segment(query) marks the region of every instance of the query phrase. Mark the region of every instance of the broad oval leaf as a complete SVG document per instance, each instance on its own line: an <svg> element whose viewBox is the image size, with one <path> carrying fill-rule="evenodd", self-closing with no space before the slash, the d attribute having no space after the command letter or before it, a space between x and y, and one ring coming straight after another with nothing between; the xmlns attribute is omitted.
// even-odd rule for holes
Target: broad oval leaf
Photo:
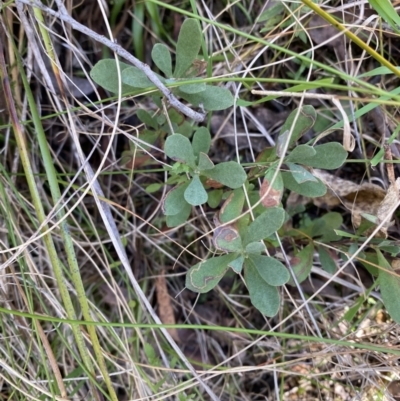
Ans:
<svg viewBox="0 0 400 401"><path fill-rule="evenodd" d="M201 152L208 154L211 144L211 135L209 130L205 127L199 127L195 132L193 136L192 143L193 151L196 157L198 157Z"/></svg>
<svg viewBox="0 0 400 401"><path fill-rule="evenodd" d="M213 168L214 169L204 171L203 174L207 177L212 179L216 181L233 189L238 188L243 185L247 177L246 173L241 165L233 161L220 163Z"/></svg>
<svg viewBox="0 0 400 401"><path fill-rule="evenodd" d="M323 144L314 146L316 153L314 156L309 158L304 164L311 167L323 169L334 169L338 168L343 165L347 158L348 154L341 144L337 142L331 142Z"/></svg>
<svg viewBox="0 0 400 401"><path fill-rule="evenodd" d="M136 114L140 121L147 125L149 127L156 129L158 128L158 123L156 118L151 116L147 111L143 109L138 109Z"/></svg>
<svg viewBox="0 0 400 401"><path fill-rule="evenodd" d="M335 273L337 269L336 263L333 258L330 254L329 251L322 246L318 246L319 257L322 269L331 274Z"/></svg>
<svg viewBox="0 0 400 401"><path fill-rule="evenodd" d="M202 92L206 90L206 84L203 82L198 82L200 83L195 83L180 85L179 88L181 92L188 94L196 94Z"/></svg>
<svg viewBox="0 0 400 401"><path fill-rule="evenodd" d="M191 205L190 205L186 202L185 202L183 207L177 214L173 215L167 215L166 217L166 221L167 227L176 227L183 224L187 224L187 222L191 212Z"/></svg>
<svg viewBox="0 0 400 401"><path fill-rule="evenodd" d="M281 208L276 207L268 209L254 220L248 227L244 242L248 244L252 242L260 241L270 236L279 229L282 225L284 221L285 217L285 211Z"/></svg>
<svg viewBox="0 0 400 401"><path fill-rule="evenodd" d="M378 281L380 285L380 289L383 301L385 306L393 320L400 324L400 282L399 271L392 268L381 252L377 249L378 263L381 268L379 271L379 277Z"/></svg>
<svg viewBox="0 0 400 401"><path fill-rule="evenodd" d="M199 52L201 45L202 35L199 23L196 19L188 18L183 23L180 30L177 43L176 52L176 62L174 74L174 78L179 78L184 77L187 70L191 67Z"/></svg>
<svg viewBox="0 0 400 401"><path fill-rule="evenodd" d="M183 92L177 88L176 95L181 97L196 107L202 107L208 111L213 111L224 110L230 107L234 104L234 97L228 89L221 87L206 85L205 90L199 93L193 94L188 94Z"/></svg>
<svg viewBox="0 0 400 401"><path fill-rule="evenodd" d="M223 223L228 222L237 218L242 212L245 200L245 196L244 192L242 188L238 188L233 191L232 192L225 201L220 210L219 215L219 220Z"/></svg>
<svg viewBox="0 0 400 401"><path fill-rule="evenodd" d="M119 93L118 78L118 73L116 61L115 59L105 59L100 61L91 69L90 74L92 80L105 89L113 93ZM121 78L122 94L132 91L134 88L123 83L122 76ZM121 73L126 69L132 67L124 62L119 62L119 66Z"/></svg>
<svg viewBox="0 0 400 401"><path fill-rule="evenodd" d="M190 204L194 206L198 206L206 203L208 199L208 195L202 184L198 175L194 175L184 193L184 197L186 201Z"/></svg>
<svg viewBox="0 0 400 401"><path fill-rule="evenodd" d="M290 190L304 196L311 197L319 197L325 195L327 191L325 184L321 180L317 178L317 182L308 181L301 184L298 183L290 172L282 172L282 176L285 187Z"/></svg>
<svg viewBox="0 0 400 401"><path fill-rule="evenodd" d="M238 258L238 254L232 253L231 254L215 257L199 263L191 267L186 276L186 287L192 291L200 293L206 293L216 286L225 274L229 267L227 266L234 260Z"/></svg>
<svg viewBox="0 0 400 401"><path fill-rule="evenodd" d="M175 187L170 190L166 195L163 202L163 210L165 215L170 216L178 214L185 206L187 203L184 197L184 194L189 184L190 183L186 183Z"/></svg>
<svg viewBox="0 0 400 401"><path fill-rule="evenodd" d="M285 159L285 162L290 162L294 163L307 164L308 159L316 155L316 151L313 146L305 145L299 145L295 147Z"/></svg>
<svg viewBox="0 0 400 401"><path fill-rule="evenodd" d="M312 243L311 243L305 247L296 255L291 258L291 266L294 273L299 284L307 278L310 273L313 263L313 257L314 247ZM290 285L295 286L295 282L294 282L293 278L290 278L289 283Z"/></svg>
<svg viewBox="0 0 400 401"><path fill-rule="evenodd" d="M245 248L246 253L251 254L260 254L265 250L265 246L263 243L259 242L252 242L248 244L247 245Z"/></svg>
<svg viewBox="0 0 400 401"><path fill-rule="evenodd" d="M166 77L172 77L172 67L171 54L167 46L163 44L158 43L153 46L151 56L155 64L159 69L161 71L165 74Z"/></svg>
<svg viewBox="0 0 400 401"><path fill-rule="evenodd" d="M287 166L288 166L293 177L298 184L301 184L305 182L318 182L318 179L314 176L307 170L303 167L297 164L292 163L290 162L286 162Z"/></svg>
<svg viewBox="0 0 400 401"><path fill-rule="evenodd" d="M277 151L278 155L282 155L281 152L284 147L286 142L289 141L288 148L293 144L305 134L308 130L312 128L316 120L317 115L315 110L312 105L307 105L302 107L297 118L296 123L293 128L291 138L288 137L296 116L298 114L298 110L293 110L283 125L280 132L279 136L277 140Z"/></svg>
<svg viewBox="0 0 400 401"><path fill-rule="evenodd" d="M280 298L278 290L276 287L270 285L262 279L255 267L245 261L245 265L244 276L247 287L249 291L251 302L261 313L269 317L272 317L276 315L279 309L280 303Z"/></svg>
<svg viewBox="0 0 400 401"><path fill-rule="evenodd" d="M123 71L122 76L122 80L125 84L135 88L146 88L153 87L154 85L147 77L144 72L138 69L137 67L131 66Z"/></svg>
<svg viewBox="0 0 400 401"><path fill-rule="evenodd" d="M233 269L235 273L241 273L241 272L243 268L244 259L245 259L243 255L242 255L235 259L227 265Z"/></svg>
<svg viewBox="0 0 400 401"><path fill-rule="evenodd" d="M167 156L176 161L180 162L185 163L191 167L195 168L195 158L192 146L188 138L180 134L173 134L167 138L165 143L164 150Z"/></svg>
<svg viewBox="0 0 400 401"><path fill-rule="evenodd" d="M257 270L262 279L272 286L281 286L287 283L290 279L290 275L288 269L279 261L272 257L262 255L250 254L249 259L246 263L251 264L251 262Z"/></svg>
<svg viewBox="0 0 400 401"><path fill-rule="evenodd" d="M208 204L211 208L215 208L218 207L222 199L223 191L222 189L217 189L210 191L208 194Z"/></svg>
<svg viewBox="0 0 400 401"><path fill-rule="evenodd" d="M208 155L202 152L200 152L198 159L198 170L201 172L206 170L210 170L214 168L215 166L213 162L211 160Z"/></svg>
<svg viewBox="0 0 400 401"><path fill-rule="evenodd" d="M216 248L223 251L228 252L241 252L242 248L242 242L241 238L237 229L234 225L228 225L224 226L218 227L214 230L213 236L213 240Z"/></svg>

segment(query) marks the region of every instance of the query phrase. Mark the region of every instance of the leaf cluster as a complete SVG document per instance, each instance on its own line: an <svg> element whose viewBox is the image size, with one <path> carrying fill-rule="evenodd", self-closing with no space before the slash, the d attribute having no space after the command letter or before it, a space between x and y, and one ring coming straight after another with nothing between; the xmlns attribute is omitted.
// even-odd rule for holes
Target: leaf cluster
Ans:
<svg viewBox="0 0 400 401"><path fill-rule="evenodd" d="M165 44L155 44L151 53L152 60L164 76L158 74L154 75L164 84L171 87L172 93L196 107L200 107L207 111L223 110L233 105L234 100L230 91L224 88L206 84L198 76L201 72L202 61L197 59L201 47L202 37L200 26L197 20L188 18L184 21L181 27L176 47L176 61L173 69L171 53ZM143 70L114 59L105 59L99 61L92 69L90 73L92 79L106 90L115 93L119 93L120 87L118 83L118 70L120 70L122 83L121 90L123 95L134 92L141 92L145 90L152 89L154 85ZM157 91L155 95L160 98L161 94Z"/></svg>

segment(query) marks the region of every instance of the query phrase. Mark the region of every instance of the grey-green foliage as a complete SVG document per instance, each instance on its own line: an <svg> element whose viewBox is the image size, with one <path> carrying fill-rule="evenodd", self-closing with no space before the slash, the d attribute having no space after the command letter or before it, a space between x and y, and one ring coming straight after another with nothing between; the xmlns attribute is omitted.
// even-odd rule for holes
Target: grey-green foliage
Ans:
<svg viewBox="0 0 400 401"><path fill-rule="evenodd" d="M175 174L180 175L182 179L185 183L171 190L166 196L164 200L164 211L167 216L172 216L183 215L179 218L166 220L169 227L176 222L180 223L184 220L183 216L188 217L188 205L197 206L204 204L208 201L208 194L205 187L207 186L207 179L211 179L221 184L233 189L241 187L246 180L247 176L242 166L235 162L231 161L214 165L205 152L209 152L211 141L211 136L209 132L205 127L201 127L194 133L192 142L187 138L180 134L175 134L171 135L166 139L164 149L166 155L178 163L175 168ZM189 181L187 178L189 174Z"/></svg>
<svg viewBox="0 0 400 401"><path fill-rule="evenodd" d="M400 307L399 303L400 295L400 279L399 272L392 267L383 255L381 251L378 249L375 251L377 252L378 264L380 267L379 272L378 283L379 283L383 301L391 317L398 323L400 323Z"/></svg>
<svg viewBox="0 0 400 401"><path fill-rule="evenodd" d="M161 115L153 116L144 110L139 110L137 115L147 128L140 133L140 149L148 150L160 135L170 135L165 142L165 154L176 162L170 171L170 182L175 184L162 201L168 227L173 227L186 223L193 207L207 203L214 208L218 207L221 201L225 201L218 214L220 225L215 231L213 240L216 250L226 253L203 261L190 268L186 278L186 287L197 292L206 292L215 287L230 268L237 274L242 273L253 305L268 317L277 314L280 303L278 287L286 283L295 284L284 265L276 258L263 255L266 243L273 244L272 235L281 229L286 215L281 205L281 198L284 188L307 197L322 197L327 191L325 184L313 174L313 167L327 170L339 168L346 161L347 153L341 144L334 142L312 145L296 145L298 140L314 126L317 114L312 106L305 106L298 110L294 110L282 126L275 148L267 151L264 161L268 164L261 193L263 204L253 208L255 219L250 223L248 216L240 217L246 207L244 185L252 205L261 199L250 188L244 168L236 162L228 162L215 165L208 155L211 139L209 131L204 127L196 129L177 112L170 109L167 116ZM160 73L157 77L163 84L169 85L173 94L185 100L195 107L201 107L208 111L225 109L233 105L233 96L227 89L204 83L198 76L200 72L198 57L203 39L199 22L194 19L185 19L178 37L174 66L169 48L163 44L155 44L150 55ZM342 223L341 216L336 213L328 213L302 229L304 238L311 239L310 243L298 251L290 260L297 282L305 280L311 271L315 249L319 250L319 262L326 271L333 273L336 268L335 261L326 249L313 243L314 238L322 243L337 241L340 237L336 232ZM113 93L141 92L155 87L142 70L114 59L106 59L98 62L90 72L92 79L105 89ZM375 257L365 256L371 270L377 263L381 268L373 271L379 278L383 301L394 320L400 322L398 301L400 297L400 281L397 273L389 264L377 245ZM219 188L210 190L211 182L230 187L229 193ZM160 93L156 90L152 100L161 108ZM279 161L282 157L284 169L275 174ZM396 248L390 245L381 249L386 251ZM275 11L280 13L282 8L278 5ZM193 139L189 140L194 130ZM292 233L293 238L298 234Z"/></svg>
<svg viewBox="0 0 400 401"><path fill-rule="evenodd" d="M242 227L231 224L223 225L215 229L213 240L216 248L221 251L228 252L228 254L210 259L192 267L187 274L186 287L197 292L208 292L216 286L230 267L236 273L241 273L244 267L244 278L249 291L252 304L263 313L268 316L273 316L277 312L280 302L279 291L275 288L288 282L290 277L287 268L275 258L260 254L265 250L265 245L259 241L266 239L279 229L284 221L285 214L282 208L275 207L268 209L254 220L248 227ZM243 191L238 189L232 192L221 209L220 216L238 217L243 206Z"/></svg>
<svg viewBox="0 0 400 401"><path fill-rule="evenodd" d="M152 48L151 56L155 64L164 76L156 74L159 80L165 84L173 84L172 90L173 94L184 99L196 107L201 107L208 111L223 110L233 105L234 100L230 91L224 88L205 84L197 78L196 60L201 47L202 35L199 23L196 19L187 18L182 24L177 43L175 68L173 68L171 55L167 46L163 44L157 44ZM113 59L106 59L98 62L93 68L90 73L93 80L108 91L115 93L119 93L117 62ZM143 71L136 67L119 62L122 84L122 94L154 87L152 83ZM188 81L184 84L179 84L184 81Z"/></svg>
<svg viewBox="0 0 400 401"><path fill-rule="evenodd" d="M251 223L241 215L246 204L244 189L237 186L241 181L234 182L242 175L237 164L223 163L202 172L207 176L234 189L226 194L225 200L218 214L218 220L221 225L215 229L213 239L216 250L227 254L210 259L194 266L189 270L186 282L187 288L199 292L207 292L216 286L230 267L236 273L244 272L244 279L247 286L252 304L265 315L272 316L277 313L280 303L278 287L287 283L294 284L285 265L276 258L264 255L265 247L264 241L274 242L274 234L281 228L287 215L281 205L281 199L284 188L291 190L308 197L316 197L324 195L327 189L324 183L313 175L313 168L334 169L340 167L346 159L347 153L340 144L336 142L313 146L307 145L294 146L298 139L313 127L316 119L316 112L312 106L304 106L299 112L293 111L283 126L275 149L268 152L266 162L270 164L266 171L260 193L252 192L247 184L246 188L250 202L257 202L262 196L262 204L254 208L255 218ZM330 241L340 238L333 231L342 224L341 215L329 212L326 218L321 218L305 229L307 237ZM310 273L313 261L314 245L312 242L297 252L291 262L296 279L300 282L306 279ZM188 140L176 145L176 153L181 155L178 161L182 162L183 154L187 164L199 163L199 155L209 150L202 148L203 140L199 140L204 133L195 133L192 144L193 152L188 152ZM325 252L322 257L326 269L330 271L334 270L334 263ZM278 159L283 157L287 169L277 172ZM216 199L221 200L221 194L215 193ZM290 151L286 154L282 154L285 148ZM295 117L298 112L298 117L294 126ZM173 140L171 136L167 141Z"/></svg>

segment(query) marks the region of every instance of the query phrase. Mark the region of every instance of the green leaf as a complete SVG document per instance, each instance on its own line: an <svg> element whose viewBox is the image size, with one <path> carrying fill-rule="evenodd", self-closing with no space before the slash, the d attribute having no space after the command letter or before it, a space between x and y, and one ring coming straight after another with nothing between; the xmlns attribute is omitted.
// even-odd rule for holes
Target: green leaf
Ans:
<svg viewBox="0 0 400 401"><path fill-rule="evenodd" d="M307 145L299 145L295 147L285 159L285 162L288 162L304 164L306 165L309 158L315 156L316 152L314 148L314 147Z"/></svg>
<svg viewBox="0 0 400 401"><path fill-rule="evenodd" d="M208 195L202 184L198 175L194 175L187 188L184 193L184 197L186 201L190 204L194 206L198 206L206 203L208 199Z"/></svg>
<svg viewBox="0 0 400 401"><path fill-rule="evenodd" d="M323 144L314 146L316 153L313 157L308 158L308 160L302 163L308 166L316 168L325 169L334 169L338 168L343 165L347 158L348 154L341 144L337 142L332 142Z"/></svg>
<svg viewBox="0 0 400 401"><path fill-rule="evenodd" d="M219 215L219 220L223 223L236 219L242 212L245 200L245 196L244 192L242 188L239 188L232 191L232 192L225 201L221 208Z"/></svg>
<svg viewBox="0 0 400 401"><path fill-rule="evenodd" d="M393 70L392 72L388 67L381 66L357 76L359 77L356 78L372 77L373 76L382 75L393 74ZM396 67L396 69L400 71L400 67Z"/></svg>
<svg viewBox="0 0 400 401"><path fill-rule="evenodd" d="M263 22L269 22L271 18L273 18L277 16L282 16L280 15L286 11L285 6L281 3L275 3L277 4L272 3L272 6L267 7L260 15L258 18L258 23Z"/></svg>
<svg viewBox="0 0 400 401"><path fill-rule="evenodd" d="M316 112L314 108L309 105L305 105L301 110L297 119L290 138L288 138L288 134L289 134L296 117L298 110L294 110L289 116L283 125L280 132L277 142L277 154L281 155L282 150L284 147L286 142L289 140L289 144L288 148L304 135L306 132L312 128L316 120Z"/></svg>
<svg viewBox="0 0 400 401"><path fill-rule="evenodd" d="M385 240L376 245L378 246L377 247L383 251L388 252L392 257L396 257L400 252L400 246L396 245L395 242L387 240Z"/></svg>
<svg viewBox="0 0 400 401"><path fill-rule="evenodd" d="M199 154L198 167L199 171L211 170L212 169L216 166L214 164L211 160L208 155L202 152Z"/></svg>
<svg viewBox="0 0 400 401"><path fill-rule="evenodd" d="M187 203L184 197L184 194L189 183L185 183L185 184L175 187L168 192L165 197L163 204L163 210L165 215L169 216L175 215L179 213L183 209Z"/></svg>
<svg viewBox="0 0 400 401"><path fill-rule="evenodd" d="M259 242L252 242L248 244L245 249L246 253L251 254L260 254L265 250L265 246L263 243Z"/></svg>
<svg viewBox="0 0 400 401"><path fill-rule="evenodd" d="M214 230L213 239L215 245L217 249L227 252L241 252L242 248L242 241L237 228L233 225L224 226L218 227Z"/></svg>
<svg viewBox="0 0 400 401"><path fill-rule="evenodd" d="M338 240L341 238L336 234L335 230L339 228L343 224L343 219L341 214L337 212L328 212L318 219L314 221L311 232L310 231L309 235L314 238L320 236L320 241L325 243L334 240Z"/></svg>
<svg viewBox="0 0 400 401"><path fill-rule="evenodd" d="M378 276L380 271L378 259L376 252L367 252L366 251L364 260L360 260L361 264L367 269L370 274L376 277Z"/></svg>
<svg viewBox="0 0 400 401"><path fill-rule="evenodd" d="M125 69L122 73L122 79L123 83L132 87L137 88L147 88L154 87L154 85L147 77L144 72L133 66L129 66L131 67ZM158 78L162 79L161 77Z"/></svg>
<svg viewBox="0 0 400 401"><path fill-rule="evenodd" d="M185 200L183 208L176 214L174 215L167 215L166 217L166 221L167 227L175 227L183 224L187 224L187 222L191 212L191 205L189 205Z"/></svg>
<svg viewBox="0 0 400 401"><path fill-rule="evenodd" d="M214 208L218 207L221 201L223 193L223 190L221 189L214 189L208 193L208 203L209 207Z"/></svg>
<svg viewBox="0 0 400 401"><path fill-rule="evenodd" d="M326 249L322 246L318 246L318 249L320 261L322 268L322 269L331 274L334 274L336 271L336 264L332 257Z"/></svg>
<svg viewBox="0 0 400 401"><path fill-rule="evenodd" d="M196 130L193 136L192 143L193 151L195 156L198 157L201 152L208 154L211 144L211 135L209 130L205 127L200 127L200 128Z"/></svg>
<svg viewBox="0 0 400 401"><path fill-rule="evenodd" d="M299 283L303 282L309 275L312 267L313 261L313 257L314 247L312 243L311 243L305 247L291 259L291 265L298 282ZM289 285L295 286L294 280L290 277Z"/></svg>
<svg viewBox="0 0 400 401"><path fill-rule="evenodd" d="M278 207L268 209L259 216L249 225L245 238L244 242L246 245L250 243L262 240L269 237L281 227L284 221L285 217L285 213L283 209Z"/></svg>
<svg viewBox="0 0 400 401"><path fill-rule="evenodd" d="M164 73L166 77L172 77L172 67L171 54L167 46L163 44L158 43L153 46L151 56L155 64L160 70L160 71Z"/></svg>
<svg viewBox="0 0 400 401"><path fill-rule="evenodd" d="M289 281L290 277L289 270L280 262L272 257L261 255L251 254L245 264L252 264L257 270L260 276L265 281L272 286L280 286L285 284Z"/></svg>
<svg viewBox="0 0 400 401"><path fill-rule="evenodd" d="M200 83L195 83L180 85L179 88L181 92L188 94L196 94L202 92L206 90L206 84L203 82L198 82Z"/></svg>
<svg viewBox="0 0 400 401"><path fill-rule="evenodd" d="M214 288L225 274L229 267L228 266L233 260L237 259L238 255L234 253L212 258L197 264L191 267L186 276L186 288L199 293L205 293Z"/></svg>
<svg viewBox="0 0 400 401"><path fill-rule="evenodd" d="M158 123L156 119L157 118L152 117L150 113L143 109L138 109L136 114L140 121L147 125L149 127L156 129L158 128Z"/></svg>
<svg viewBox="0 0 400 401"><path fill-rule="evenodd" d="M105 89L113 93L119 93L118 78L118 73L116 61L115 59L105 59L100 61L91 69L90 74L92 80ZM133 88L123 83L122 79L121 77L122 94L133 91ZM119 66L121 73L126 69L132 67L124 62L119 62Z"/></svg>
<svg viewBox="0 0 400 401"><path fill-rule="evenodd" d="M380 16L382 18L397 32L400 25L400 18L396 10L391 3L390 0L368 0L372 8L374 8Z"/></svg>
<svg viewBox="0 0 400 401"><path fill-rule="evenodd" d="M298 184L301 184L305 182L318 182L317 178L313 176L310 172L303 167L299 165L290 162L286 162L287 166L288 166L293 177Z"/></svg>
<svg viewBox="0 0 400 401"><path fill-rule="evenodd" d="M156 192L162 188L164 184L158 183L152 183L146 187L146 192L148 193L152 193Z"/></svg>
<svg viewBox="0 0 400 401"><path fill-rule="evenodd" d="M189 139L180 134L173 134L167 138L165 143L164 150L167 156L176 161L184 163L195 169L195 158L192 146Z"/></svg>
<svg viewBox="0 0 400 401"><path fill-rule="evenodd" d="M202 33L198 21L194 19L188 18L182 24L178 38L176 50L176 64L174 73L174 77L179 78L184 77L186 71L191 67L193 62L196 58L199 52L201 45L202 37Z"/></svg>
<svg viewBox="0 0 400 401"><path fill-rule="evenodd" d="M242 166L234 161L220 163L213 168L214 169L204 171L203 174L207 177L212 179L216 181L233 189L238 188L243 185L246 180L247 176Z"/></svg>
<svg viewBox="0 0 400 401"><path fill-rule="evenodd" d="M227 265L233 269L235 273L241 273L241 272L243 268L244 258L243 254L236 259Z"/></svg>
<svg viewBox="0 0 400 401"><path fill-rule="evenodd" d="M176 95L181 97L190 103L195 107L199 107L201 105L205 110L209 111L213 111L224 110L230 107L234 104L234 100L233 96L229 90L225 88L221 87L206 85L205 90L199 93L193 94L188 94L183 92L178 89Z"/></svg>
<svg viewBox="0 0 400 401"><path fill-rule="evenodd" d="M308 181L301 184L297 183L292 174L288 172L282 172L282 176L285 187L290 190L304 196L311 197L319 197L325 195L327 191L325 184L321 180L317 178L317 182Z"/></svg>
<svg viewBox="0 0 400 401"><path fill-rule="evenodd" d="M267 316L272 317L276 315L279 309L280 303L280 298L279 293L276 287L270 285L262 279L257 270L252 264L248 264L246 260L245 265L244 278L249 291L251 301L254 307L258 309L261 313Z"/></svg>
<svg viewBox="0 0 400 401"><path fill-rule="evenodd" d="M399 271L392 268L379 249L377 249L378 263L381 268L379 271L379 276L378 280L382 297L384 304L390 315L395 322L400 323L400 282Z"/></svg>

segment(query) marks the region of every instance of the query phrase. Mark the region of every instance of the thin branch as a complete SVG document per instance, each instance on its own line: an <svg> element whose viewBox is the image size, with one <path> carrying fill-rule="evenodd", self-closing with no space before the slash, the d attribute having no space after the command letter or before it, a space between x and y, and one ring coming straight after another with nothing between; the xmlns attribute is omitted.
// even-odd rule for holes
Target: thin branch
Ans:
<svg viewBox="0 0 400 401"><path fill-rule="evenodd" d="M55 11L36 0L17 0L17 2L36 7L49 14L69 24L74 29L84 34L101 43L109 48L118 55L123 58L142 71L147 77L161 92L168 100L171 106L196 122L200 122L204 120L206 114L197 112L180 102L171 92L159 79L149 66L136 58L131 54L116 43L86 27L75 20L69 15L62 1L56 0L57 5L60 11Z"/></svg>

